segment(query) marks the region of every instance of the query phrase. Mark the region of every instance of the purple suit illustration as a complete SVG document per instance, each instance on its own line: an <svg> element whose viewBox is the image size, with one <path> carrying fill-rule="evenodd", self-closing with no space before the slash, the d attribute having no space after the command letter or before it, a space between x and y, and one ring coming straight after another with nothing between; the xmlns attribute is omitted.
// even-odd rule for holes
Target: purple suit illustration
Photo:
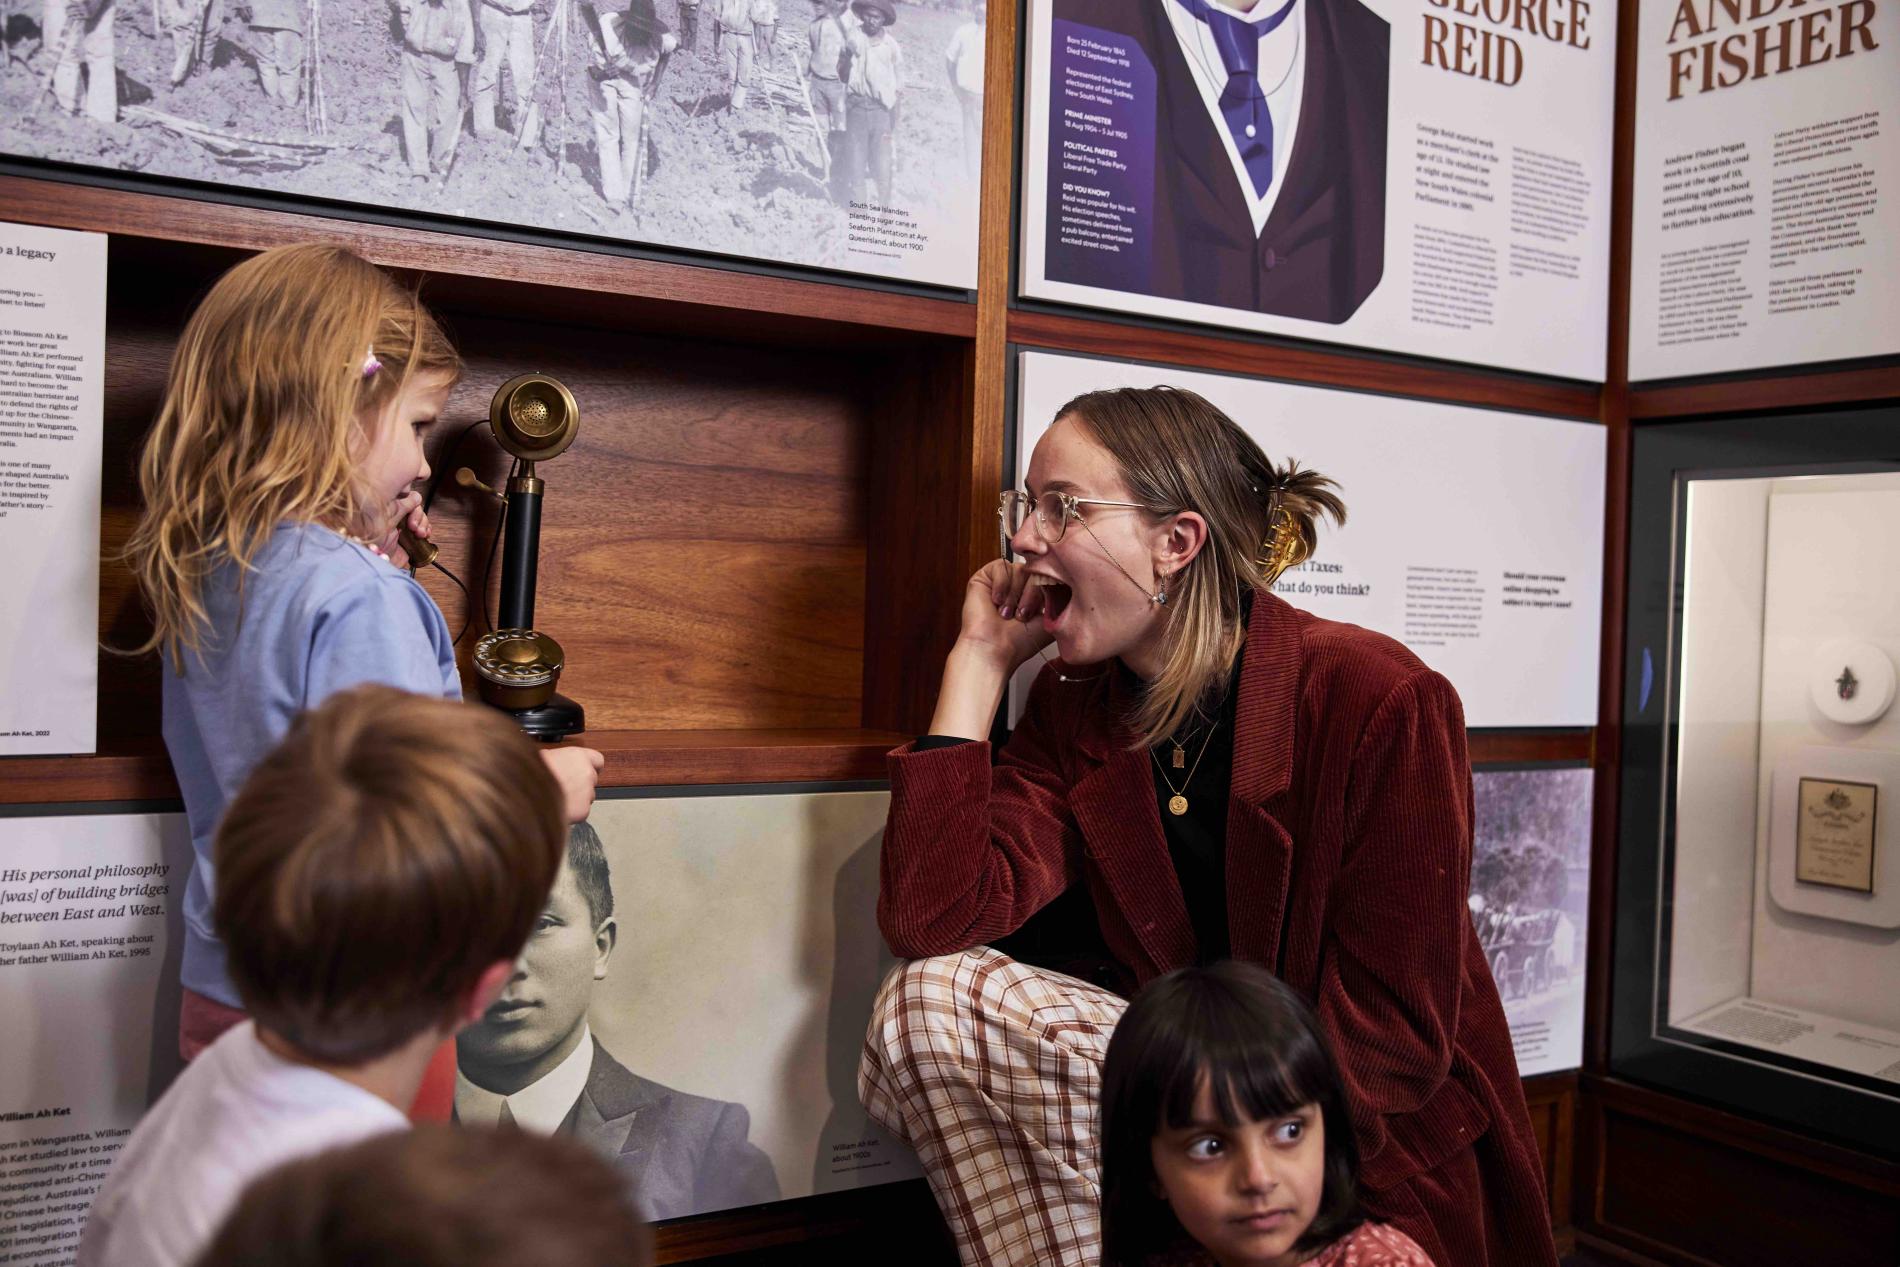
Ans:
<svg viewBox="0 0 1900 1267"><path fill-rule="evenodd" d="M1348 320L1376 287L1383 274L1390 26L1357 0L1304 0L1304 82L1297 129L1276 200L1262 231L1256 237L1249 204L1160 0L1055 0L1054 17L1112 33L1139 46L1155 70L1154 185L1146 276L1116 287L1161 297L1334 324Z"/></svg>

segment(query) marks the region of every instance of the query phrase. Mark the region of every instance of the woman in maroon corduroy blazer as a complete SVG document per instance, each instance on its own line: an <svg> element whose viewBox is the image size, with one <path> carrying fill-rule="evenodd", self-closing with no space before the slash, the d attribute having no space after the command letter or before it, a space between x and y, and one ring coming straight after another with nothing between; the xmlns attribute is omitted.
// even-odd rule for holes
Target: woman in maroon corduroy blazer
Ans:
<svg viewBox="0 0 1900 1267"><path fill-rule="evenodd" d="M1292 463L1277 468L1229 418L1193 393L1160 388L1092 393L1069 403L1035 449L1026 494L1005 495L1005 527L1024 563L993 562L972 579L929 736L891 755L892 803L882 855L879 925L903 963L885 982L867 1040L859 1090L874 1118L915 1147L967 1262L1097 1263L1094 1117L1101 1057L1126 992L1175 967L1230 956L1264 964L1314 1005L1352 1094L1366 1208L1416 1239L1441 1267L1547 1267L1555 1262L1541 1169L1501 1004L1466 911L1473 821L1463 713L1451 685L1391 638L1298 611L1269 592L1280 569L1311 554L1320 515L1344 516L1330 481ZM988 948L1074 885L1085 885L1112 961L1113 990L1028 965ZM1011 672L1052 642L1061 658L1042 671L1017 728L995 760L984 737Z"/></svg>

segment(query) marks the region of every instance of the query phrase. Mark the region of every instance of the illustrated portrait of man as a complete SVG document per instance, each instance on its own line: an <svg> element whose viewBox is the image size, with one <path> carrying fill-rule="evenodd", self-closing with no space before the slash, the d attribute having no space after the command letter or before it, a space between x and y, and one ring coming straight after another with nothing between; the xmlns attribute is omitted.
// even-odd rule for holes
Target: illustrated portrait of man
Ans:
<svg viewBox="0 0 1900 1267"><path fill-rule="evenodd" d="M1334 324L1348 320L1378 285L1384 266L1390 31L1387 22L1357 0L1055 0L1054 16L1120 36L1136 44L1155 69L1154 200L1150 219L1152 251L1145 292L1154 296Z"/></svg>
<svg viewBox="0 0 1900 1267"><path fill-rule="evenodd" d="M595 983L605 978L618 934L608 864L596 829L584 822L569 829L568 852L543 913L501 998L458 1038L455 1116L461 1123L571 1134L595 1148L627 1176L642 1214L653 1221L777 1200L780 1188L768 1157L747 1139L750 1117L743 1106L677 1091L634 1074L613 1057L593 1035L587 1018Z"/></svg>

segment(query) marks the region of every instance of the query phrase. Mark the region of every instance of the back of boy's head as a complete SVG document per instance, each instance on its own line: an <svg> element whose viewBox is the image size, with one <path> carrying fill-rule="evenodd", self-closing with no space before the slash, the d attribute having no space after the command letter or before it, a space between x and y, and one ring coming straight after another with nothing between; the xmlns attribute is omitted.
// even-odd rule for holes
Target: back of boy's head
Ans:
<svg viewBox="0 0 1900 1267"><path fill-rule="evenodd" d="M625 1180L607 1163L573 1140L514 1130L497 1131L436 1125L376 1137L366 1142L290 1163L264 1175L249 1186L196 1267L520 1267L644 1267L651 1262L650 1234L633 1209Z"/></svg>
<svg viewBox="0 0 1900 1267"><path fill-rule="evenodd" d="M483 708L369 685L338 694L296 721L280 745L260 762L226 811L215 841L216 890L214 917L233 984L254 1019L316 1061L355 1066L388 1053L427 1030L452 1025L486 968L517 956L545 905L565 848L563 798L534 744L500 714Z"/></svg>
<svg viewBox="0 0 1900 1267"><path fill-rule="evenodd" d="M1157 1192L1151 1145L1156 1133L1189 1125L1202 1083L1212 1090L1216 1114L1229 1125L1284 1116L1307 1104L1319 1105L1326 1142L1325 1191L1313 1223L1294 1248L1303 1252L1330 1243L1362 1221L1357 1199L1358 1155L1346 1093L1327 1042L1310 1007L1264 967L1236 960L1211 965L1181 969L1152 981L1137 994L1116 1026L1105 1055L1100 1112L1104 1264L1125 1267L1174 1248L1187 1235Z"/></svg>
<svg viewBox="0 0 1900 1267"><path fill-rule="evenodd" d="M379 416L413 374L459 377L461 366L453 347L414 291L344 247L310 244L270 249L233 267L216 282L189 319L175 348L162 407L147 440L138 471L145 512L125 551L154 619L153 637L138 650L162 648L179 668L183 651L199 649L208 628L200 590L205 576L226 557L247 564L280 522L320 522L379 537L357 472L362 445L359 418ZM371 358L381 367L365 374Z"/></svg>

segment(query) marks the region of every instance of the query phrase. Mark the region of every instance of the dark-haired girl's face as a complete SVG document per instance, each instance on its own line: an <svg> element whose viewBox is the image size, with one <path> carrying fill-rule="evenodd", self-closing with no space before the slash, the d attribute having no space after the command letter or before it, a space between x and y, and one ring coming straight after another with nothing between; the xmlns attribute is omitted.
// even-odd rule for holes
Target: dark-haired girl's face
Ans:
<svg viewBox="0 0 1900 1267"><path fill-rule="evenodd" d="M1184 1229L1224 1267L1285 1267L1298 1261L1292 1249L1317 1215L1324 1195L1326 1156L1323 1116L1318 1104L1307 1104L1285 1115L1230 1124L1222 1122L1211 1087L1204 1079L1196 1096L1190 1123L1180 1128L1163 1127L1150 1144L1153 1166L1161 1192Z"/></svg>

